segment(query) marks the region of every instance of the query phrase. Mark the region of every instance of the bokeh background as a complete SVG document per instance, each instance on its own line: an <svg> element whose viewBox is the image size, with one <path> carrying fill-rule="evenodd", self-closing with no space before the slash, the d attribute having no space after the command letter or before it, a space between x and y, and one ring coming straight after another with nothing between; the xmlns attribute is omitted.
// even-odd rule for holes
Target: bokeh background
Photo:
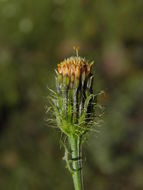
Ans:
<svg viewBox="0 0 143 190"><path fill-rule="evenodd" d="M85 190L143 190L143 1L141 0L75 0L70 1L66 0L0 0L0 190L72 190L73 186L71 176L65 168L65 164L62 159L64 152L60 147L60 132L54 129L50 124L45 121L51 116L45 113L45 106L49 105L46 97L50 94L47 87L55 89L54 69L56 68L57 63L65 58L74 54L72 47L75 45L80 47L80 55L87 58L89 61L94 60L95 84L94 82L95 93L105 89L107 95L102 98L102 103L105 103L106 111L104 118L104 123L100 126L99 133L89 135L89 140L85 145L83 150L86 161L84 165Z"/></svg>

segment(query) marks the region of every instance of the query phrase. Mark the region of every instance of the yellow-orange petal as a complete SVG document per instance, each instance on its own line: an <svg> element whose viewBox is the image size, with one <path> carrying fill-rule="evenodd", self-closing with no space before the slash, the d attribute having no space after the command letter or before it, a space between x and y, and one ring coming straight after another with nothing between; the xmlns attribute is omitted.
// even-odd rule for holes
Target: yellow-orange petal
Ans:
<svg viewBox="0 0 143 190"><path fill-rule="evenodd" d="M81 69L79 65L76 66L75 74L76 78L78 78L79 80L81 73Z"/></svg>

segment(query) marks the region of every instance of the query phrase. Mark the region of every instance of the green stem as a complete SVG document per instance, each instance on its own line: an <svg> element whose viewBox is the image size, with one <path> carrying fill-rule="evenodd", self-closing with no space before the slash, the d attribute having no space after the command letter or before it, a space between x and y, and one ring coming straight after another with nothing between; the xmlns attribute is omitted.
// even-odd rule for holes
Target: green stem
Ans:
<svg viewBox="0 0 143 190"><path fill-rule="evenodd" d="M70 140L71 149L72 153L72 164L73 170L72 174L74 186L75 190L83 190L83 186L82 171L81 156L81 140L80 138L76 136L72 136L69 140Z"/></svg>

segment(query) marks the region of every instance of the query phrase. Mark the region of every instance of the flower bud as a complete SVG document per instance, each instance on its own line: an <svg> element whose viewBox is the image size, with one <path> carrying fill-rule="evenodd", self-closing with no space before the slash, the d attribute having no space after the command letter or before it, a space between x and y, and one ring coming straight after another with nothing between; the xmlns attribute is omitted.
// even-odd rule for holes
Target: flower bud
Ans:
<svg viewBox="0 0 143 190"><path fill-rule="evenodd" d="M64 121L68 122L67 127L64 128L64 132L69 134L70 133L79 132L74 126L80 126L82 122L82 124L86 125L86 123L87 117L89 122L89 117L90 113L88 113L91 108L93 104L92 100L93 94L92 85L93 87L93 76L91 72L92 67L93 63L88 63L85 59L78 56L74 56L76 57L71 57L67 59L66 59L59 64L58 65L57 70L58 78L57 87L58 99L57 99L59 107L58 108L60 115L63 119L60 120L66 120ZM59 127L60 125L62 128L63 123L59 123ZM69 127L72 126L71 128Z"/></svg>

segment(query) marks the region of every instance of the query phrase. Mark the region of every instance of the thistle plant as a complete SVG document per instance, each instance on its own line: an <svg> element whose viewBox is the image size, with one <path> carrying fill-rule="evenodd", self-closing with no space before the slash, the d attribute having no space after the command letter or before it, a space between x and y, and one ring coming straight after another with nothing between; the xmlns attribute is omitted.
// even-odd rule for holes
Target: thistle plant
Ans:
<svg viewBox="0 0 143 190"><path fill-rule="evenodd" d="M93 82L94 76L91 71L92 69L93 62L89 63L83 58L78 55L78 50L79 49L75 48L76 52L76 55L66 59L58 64L56 72L56 92L53 92L51 99L54 117L56 118L56 122L58 127L62 133L64 137L63 143L62 143L65 149L65 154L63 159L66 161L66 166L72 175L75 190L83 190L82 162L83 161L82 154L82 145L85 141L90 131L94 131L98 123L98 121L96 113L96 109L98 105L96 101L96 96L93 92Z"/></svg>

